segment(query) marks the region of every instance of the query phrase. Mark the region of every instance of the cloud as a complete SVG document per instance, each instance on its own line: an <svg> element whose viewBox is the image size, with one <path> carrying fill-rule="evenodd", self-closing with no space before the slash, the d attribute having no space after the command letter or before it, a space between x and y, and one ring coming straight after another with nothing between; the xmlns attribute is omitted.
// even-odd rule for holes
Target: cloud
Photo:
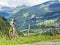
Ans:
<svg viewBox="0 0 60 45"><path fill-rule="evenodd" d="M24 5L31 6L43 3L44 2L49 1L47 0L0 0L0 6L1 4L4 5L14 7L18 6L19 5Z"/></svg>
<svg viewBox="0 0 60 45"><path fill-rule="evenodd" d="M8 3L2 2L0 2L0 5L2 5L5 6L3 5L9 6Z"/></svg>
<svg viewBox="0 0 60 45"><path fill-rule="evenodd" d="M25 0L23 1L25 5L26 4L26 5L30 5L30 6L37 5L37 4L40 4L49 0L28 0L27 1ZM24 2L25 1L25 2Z"/></svg>
<svg viewBox="0 0 60 45"><path fill-rule="evenodd" d="M18 0L20 1L14 0L10 0L9 2L10 4L19 5L24 5L31 6L43 3L44 2L45 2L49 0Z"/></svg>
<svg viewBox="0 0 60 45"><path fill-rule="evenodd" d="M11 5L8 3L4 2L0 2L0 6L6 6L11 7L15 7L18 6L13 4Z"/></svg>

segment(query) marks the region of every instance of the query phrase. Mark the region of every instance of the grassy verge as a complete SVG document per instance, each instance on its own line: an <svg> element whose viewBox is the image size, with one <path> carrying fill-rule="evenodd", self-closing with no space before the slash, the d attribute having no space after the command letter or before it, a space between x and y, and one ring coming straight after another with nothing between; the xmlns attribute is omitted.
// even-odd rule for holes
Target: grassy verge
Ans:
<svg viewBox="0 0 60 45"><path fill-rule="evenodd" d="M30 43L42 41L52 40L57 39L60 39L60 35L51 36L47 35L46 36L44 35L39 35L35 36L31 35L30 36L26 36L22 37L22 36L14 40L11 40L6 37L0 37L0 45L16 45L26 43ZM59 40L57 40L57 41L58 41Z"/></svg>

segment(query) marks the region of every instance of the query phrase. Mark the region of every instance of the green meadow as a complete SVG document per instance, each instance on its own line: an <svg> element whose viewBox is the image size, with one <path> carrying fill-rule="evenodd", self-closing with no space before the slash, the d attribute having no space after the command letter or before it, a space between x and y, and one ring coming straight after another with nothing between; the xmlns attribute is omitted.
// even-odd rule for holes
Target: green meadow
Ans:
<svg viewBox="0 0 60 45"><path fill-rule="evenodd" d="M0 37L0 45L14 45L23 44L36 42L45 41L53 40L60 41L60 35L48 36L50 35L42 35L38 34L40 35L33 35L25 36L21 36L16 39L10 39L6 36L4 36Z"/></svg>

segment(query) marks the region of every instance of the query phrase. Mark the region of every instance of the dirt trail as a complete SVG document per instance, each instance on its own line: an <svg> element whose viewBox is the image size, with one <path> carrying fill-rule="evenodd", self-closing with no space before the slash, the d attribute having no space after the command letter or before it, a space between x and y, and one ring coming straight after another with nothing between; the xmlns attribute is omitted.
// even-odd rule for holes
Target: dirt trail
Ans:
<svg viewBox="0 0 60 45"><path fill-rule="evenodd" d="M19 44L22 45L60 45L60 42L58 41L54 41L56 40L52 41L54 40L51 41L47 41L39 42L28 44Z"/></svg>
<svg viewBox="0 0 60 45"><path fill-rule="evenodd" d="M21 44L24 45L60 45L60 42L36 42L38 43L26 44Z"/></svg>

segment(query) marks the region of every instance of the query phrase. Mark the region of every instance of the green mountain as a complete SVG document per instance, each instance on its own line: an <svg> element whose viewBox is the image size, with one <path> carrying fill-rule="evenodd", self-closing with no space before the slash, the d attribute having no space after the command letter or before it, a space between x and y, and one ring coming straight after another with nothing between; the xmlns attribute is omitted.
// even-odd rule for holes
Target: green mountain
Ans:
<svg viewBox="0 0 60 45"><path fill-rule="evenodd" d="M7 34L9 30L9 24L5 18L0 16L0 35L3 34Z"/></svg>
<svg viewBox="0 0 60 45"><path fill-rule="evenodd" d="M60 16L60 2L50 1L37 5L31 7L25 8L24 8L13 14L7 17L7 20L10 21L11 19L15 19L15 26L17 30L23 29L27 29L28 27L28 25L30 22L31 28L32 29L44 28L44 26L49 27L55 26L56 24L59 25L60 20L59 22Z"/></svg>

